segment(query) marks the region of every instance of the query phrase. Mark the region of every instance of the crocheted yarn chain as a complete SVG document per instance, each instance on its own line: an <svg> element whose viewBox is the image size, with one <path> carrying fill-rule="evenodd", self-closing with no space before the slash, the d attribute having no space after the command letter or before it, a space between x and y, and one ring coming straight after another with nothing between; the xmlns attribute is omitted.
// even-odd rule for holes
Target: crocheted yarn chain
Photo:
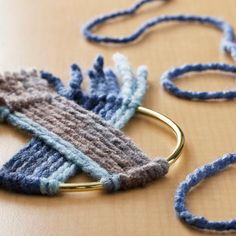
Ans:
<svg viewBox="0 0 236 236"><path fill-rule="evenodd" d="M127 36L121 37L117 37L101 36L94 33L93 29L100 25L104 24L108 22L117 18L122 17L133 15L144 5L155 1L157 0L140 0L130 8L103 15L96 18L84 25L83 34L86 39L96 43L101 43L105 44L109 43L116 44L127 44L135 41L141 37L151 28L159 24L169 22L189 22L203 24L212 26L217 29L224 33L224 37L222 41L222 47L226 52L230 53L232 57L236 60L236 46L234 42L234 31L231 25L228 23L215 17L194 15L179 14L177 15L165 15L159 16L147 22L141 26L134 32ZM169 0L163 0L164 2Z"/></svg>
<svg viewBox="0 0 236 236"><path fill-rule="evenodd" d="M174 21L177 22L190 22L203 24L212 26L224 33L224 37L221 43L221 47L224 51L226 53L230 54L234 61L236 61L236 47L233 27L228 23L215 17L192 15L186 15L182 14L178 15L165 15L157 17L147 22L131 34L123 37L116 37L102 36L98 35L93 32L94 28L116 18L134 15L143 5L156 1L154 0L141 0L129 8L104 15L94 19L85 25L83 32L86 39L96 43L111 44L125 44L133 42L142 36L152 27L161 23ZM223 170L228 166L236 163L236 154L228 154L210 164L204 166L196 170L185 179L180 185L177 190L175 198L175 208L178 216L186 223L199 229L214 231L228 231L236 229L236 219L228 221L210 221L203 217L195 216L189 212L186 206L186 195L191 189L206 178L214 175ZM183 74L191 72L200 73L210 70L226 72L234 74L236 73L236 66L220 63L214 63L200 64L189 64L171 69L163 74L161 78L161 84L170 93L178 97L191 100L206 100L217 99L221 100L236 99L236 90L210 92L204 91L191 91L183 90L173 83L173 79L180 79Z"/></svg>
<svg viewBox="0 0 236 236"><path fill-rule="evenodd" d="M201 73L207 71L215 71L228 72L232 74L236 74L236 66L220 63L211 63L207 64L193 64L183 65L183 66L171 69L163 74L161 77L161 83L164 88L169 92L174 95L178 97L190 100L211 100L222 99L226 100L235 99L236 97L236 89L231 90L217 91L212 92L200 91L190 91L184 90L180 88L173 83L173 80L178 79L183 75L187 73L194 72Z"/></svg>
<svg viewBox="0 0 236 236"><path fill-rule="evenodd" d="M207 164L197 169L187 176L185 180L179 185L176 191L175 198L175 209L177 214L180 218L182 220L186 223L194 227L202 230L215 231L232 231L236 230L236 219L232 219L227 221L211 221L205 218L205 217L193 215L186 207L186 198L189 191L207 178L213 176L219 172L225 169L231 165L236 164L236 153L232 154L225 154L224 156L209 164Z"/></svg>

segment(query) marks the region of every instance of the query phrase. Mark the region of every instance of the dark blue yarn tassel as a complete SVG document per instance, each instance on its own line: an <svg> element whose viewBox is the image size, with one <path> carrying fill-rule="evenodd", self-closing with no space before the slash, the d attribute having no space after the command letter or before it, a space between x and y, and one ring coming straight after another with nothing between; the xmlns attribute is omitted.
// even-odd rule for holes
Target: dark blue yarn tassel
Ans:
<svg viewBox="0 0 236 236"><path fill-rule="evenodd" d="M74 64L72 64L71 69L71 79L69 83L69 87L67 89L61 81L62 80L50 73L45 71L41 71L41 77L46 80L47 80L50 85L54 88L57 93L71 100L77 101L80 99L82 99L83 95L81 89L81 84L83 80L83 77L80 69L78 65Z"/></svg>
<svg viewBox="0 0 236 236"><path fill-rule="evenodd" d="M57 93L61 95L65 95L66 94L66 90L64 85L61 80L57 77L56 77L52 74L48 72L44 71L41 71L41 77L48 81L49 84L54 88Z"/></svg>
<svg viewBox="0 0 236 236"><path fill-rule="evenodd" d="M71 67L71 71L70 76L71 78L69 83L69 87L67 91L66 97L71 100L78 101L81 99L82 99L83 95L81 88L82 80L83 82L83 76L80 67L76 64L72 64Z"/></svg>

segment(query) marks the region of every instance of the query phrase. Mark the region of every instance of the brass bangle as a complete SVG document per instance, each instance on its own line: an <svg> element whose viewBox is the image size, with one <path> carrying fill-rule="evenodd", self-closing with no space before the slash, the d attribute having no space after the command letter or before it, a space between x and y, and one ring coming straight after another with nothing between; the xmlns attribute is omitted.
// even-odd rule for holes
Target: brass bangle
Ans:
<svg viewBox="0 0 236 236"><path fill-rule="evenodd" d="M168 163L171 165L177 160L183 149L185 140L183 132L179 126L173 121L169 118L165 116L160 113L154 111L140 106L137 110L140 113L156 119L160 121L164 124L171 128L172 130L175 134L177 139L177 143L175 148L173 151L167 158Z"/></svg>
<svg viewBox="0 0 236 236"><path fill-rule="evenodd" d="M172 129L172 130L175 134L177 139L177 142L176 146L173 151L167 158L168 163L171 165L177 160L183 149L185 140L184 135L181 129L177 124L167 117L159 113L143 107L139 106L137 109L137 113L138 112L149 117L151 117L160 121ZM97 182L81 183L66 183L60 184L59 189L60 192L79 192L92 191L104 189L100 181Z"/></svg>

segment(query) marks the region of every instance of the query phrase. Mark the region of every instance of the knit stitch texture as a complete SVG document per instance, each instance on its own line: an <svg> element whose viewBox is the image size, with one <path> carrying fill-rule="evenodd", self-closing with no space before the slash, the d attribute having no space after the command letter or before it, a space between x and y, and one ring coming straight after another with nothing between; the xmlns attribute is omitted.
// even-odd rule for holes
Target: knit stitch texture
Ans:
<svg viewBox="0 0 236 236"><path fill-rule="evenodd" d="M41 73L46 80L39 79L38 71L32 71L5 75L1 76L0 93L2 109L2 119L17 127L26 130L34 135L35 139L24 149L2 168L1 185L13 190L28 193L57 194L59 184L75 174L79 169L100 180L108 191L113 191L141 186L166 174L168 170L168 163L163 159L150 160L127 138L119 131L115 129L97 116L65 98L78 99L78 93L64 89L59 80L48 73ZM138 70L136 86L132 86L131 93L124 92L128 89L126 84L122 94L132 97L129 101L120 104L120 108L114 112L115 117L111 123L120 127L132 116L145 91L146 69L142 67ZM126 79L123 84L136 80L133 76L127 79L125 70L130 73L127 61L122 55L116 55L117 69ZM35 153L26 164L27 154ZM100 57L94 67L103 64ZM51 88L56 88L57 92L62 94L66 97L54 93ZM107 75L114 77L112 72L108 70ZM91 89L97 90L95 82ZM99 104L101 109L109 106ZM89 74L93 78L94 71ZM75 85L72 80L73 87L78 90ZM104 91L101 85L99 91ZM77 69L77 82L79 81ZM107 115L107 112L99 113ZM102 75L102 70L98 70Z"/></svg>

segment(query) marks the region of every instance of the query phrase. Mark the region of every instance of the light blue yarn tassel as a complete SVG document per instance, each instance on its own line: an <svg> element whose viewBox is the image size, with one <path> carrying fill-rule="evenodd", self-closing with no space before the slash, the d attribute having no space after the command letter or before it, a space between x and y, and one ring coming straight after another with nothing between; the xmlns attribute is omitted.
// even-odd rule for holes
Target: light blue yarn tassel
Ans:
<svg viewBox="0 0 236 236"><path fill-rule="evenodd" d="M118 53L113 56L113 60L115 61L116 69L122 80L122 87L121 94L123 101L122 106L116 112L110 122L113 123L116 128L122 128L127 121L133 116L139 103L140 105L143 98L147 88L147 68L144 66L139 67L138 71L137 80L133 71L130 66L126 57Z"/></svg>

